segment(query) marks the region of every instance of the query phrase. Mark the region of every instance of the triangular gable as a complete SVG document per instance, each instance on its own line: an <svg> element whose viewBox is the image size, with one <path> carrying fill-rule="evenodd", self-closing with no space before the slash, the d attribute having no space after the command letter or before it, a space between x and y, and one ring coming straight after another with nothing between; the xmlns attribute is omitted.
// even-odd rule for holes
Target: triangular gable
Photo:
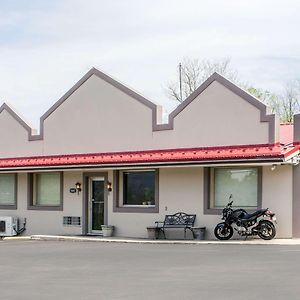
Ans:
<svg viewBox="0 0 300 300"><path fill-rule="evenodd" d="M247 92L240 88L236 85L219 74L218 73L214 73L203 83L189 96L174 110L170 113L168 123L160 126L164 130L168 129L170 130L174 128L174 119L189 105L205 90L215 81L216 81L231 91L256 108L260 111L260 122L269 122L269 143L272 144L278 142L279 120L276 120L276 116L273 114L267 115L267 106Z"/></svg>
<svg viewBox="0 0 300 300"><path fill-rule="evenodd" d="M5 103L0 107L0 112L5 109L28 131L29 140L38 140L43 139L44 131L44 121L65 101L83 84L92 76L95 75L138 101L152 110L152 127L153 131L168 130L173 130L174 126L174 119L207 88L208 88L210 84L216 81L227 88L231 91L239 96L247 102L258 109L260 112L260 122L269 122L269 144L276 143L278 139L277 121L274 115L268 115L266 106L257 99L216 72L212 75L202 84L174 110L169 115L168 123L164 124L157 124L158 116L157 114L158 110L158 106L149 100L107 75L93 67L89 72L88 72L66 93L51 107L43 115L40 119L40 135L32 135L32 130L28 124L21 118Z"/></svg>
<svg viewBox="0 0 300 300"><path fill-rule="evenodd" d="M25 122L13 108L6 103L3 103L0 108L0 114L4 111L5 111L14 119L28 132L28 139L31 140L32 135L32 131L33 131L31 127Z"/></svg>

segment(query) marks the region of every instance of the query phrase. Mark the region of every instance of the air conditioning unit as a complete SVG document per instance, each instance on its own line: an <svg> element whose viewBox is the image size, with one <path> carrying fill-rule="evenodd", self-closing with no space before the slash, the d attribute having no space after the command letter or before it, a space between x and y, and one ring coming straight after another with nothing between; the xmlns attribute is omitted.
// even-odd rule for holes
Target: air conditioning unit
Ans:
<svg viewBox="0 0 300 300"><path fill-rule="evenodd" d="M5 216L0 216L0 237L10 236L14 236L17 235L18 227L19 224L18 219L17 217Z"/></svg>

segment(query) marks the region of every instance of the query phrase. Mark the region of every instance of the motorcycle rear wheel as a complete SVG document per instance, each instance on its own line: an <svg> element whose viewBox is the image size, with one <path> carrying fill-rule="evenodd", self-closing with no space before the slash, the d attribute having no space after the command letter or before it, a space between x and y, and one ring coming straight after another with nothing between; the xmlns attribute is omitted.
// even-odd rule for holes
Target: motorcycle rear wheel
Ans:
<svg viewBox="0 0 300 300"><path fill-rule="evenodd" d="M222 240L228 240L232 237L233 233L233 229L232 226L228 225L224 222L217 224L214 230L214 233L217 239Z"/></svg>
<svg viewBox="0 0 300 300"><path fill-rule="evenodd" d="M266 240L270 240L274 238L276 234L276 229L273 223L267 220L262 220L259 225L260 227L260 229L258 233L257 233L260 238Z"/></svg>

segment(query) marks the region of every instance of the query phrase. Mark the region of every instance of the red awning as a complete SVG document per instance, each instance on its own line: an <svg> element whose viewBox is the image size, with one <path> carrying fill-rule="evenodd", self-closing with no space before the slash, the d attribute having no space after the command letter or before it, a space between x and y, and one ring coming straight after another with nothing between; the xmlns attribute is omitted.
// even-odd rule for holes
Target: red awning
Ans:
<svg viewBox="0 0 300 300"><path fill-rule="evenodd" d="M300 146L296 145L286 147L279 144L270 145L265 144L263 145L252 145L196 148L180 149L158 150L122 152L104 153L59 155L30 157L10 158L6 158L0 159L0 169L25 169L36 168L59 167L74 167L95 166L100 167L129 165L160 164L193 163L201 164L208 163L233 162L270 161L283 161L298 153Z"/></svg>

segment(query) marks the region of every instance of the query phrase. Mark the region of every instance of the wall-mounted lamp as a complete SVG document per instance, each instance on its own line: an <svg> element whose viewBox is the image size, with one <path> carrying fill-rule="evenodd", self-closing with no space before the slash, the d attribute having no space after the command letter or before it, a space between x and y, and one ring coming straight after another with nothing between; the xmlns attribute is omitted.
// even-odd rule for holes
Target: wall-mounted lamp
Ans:
<svg viewBox="0 0 300 300"><path fill-rule="evenodd" d="M271 168L271 171L274 171L276 169L276 165L274 163Z"/></svg>
<svg viewBox="0 0 300 300"><path fill-rule="evenodd" d="M78 195L80 194L78 193L80 193L82 189L81 188L81 183L77 182L75 185L76 190Z"/></svg>
<svg viewBox="0 0 300 300"><path fill-rule="evenodd" d="M112 184L109 180L107 183L107 189L110 193L112 190Z"/></svg>

